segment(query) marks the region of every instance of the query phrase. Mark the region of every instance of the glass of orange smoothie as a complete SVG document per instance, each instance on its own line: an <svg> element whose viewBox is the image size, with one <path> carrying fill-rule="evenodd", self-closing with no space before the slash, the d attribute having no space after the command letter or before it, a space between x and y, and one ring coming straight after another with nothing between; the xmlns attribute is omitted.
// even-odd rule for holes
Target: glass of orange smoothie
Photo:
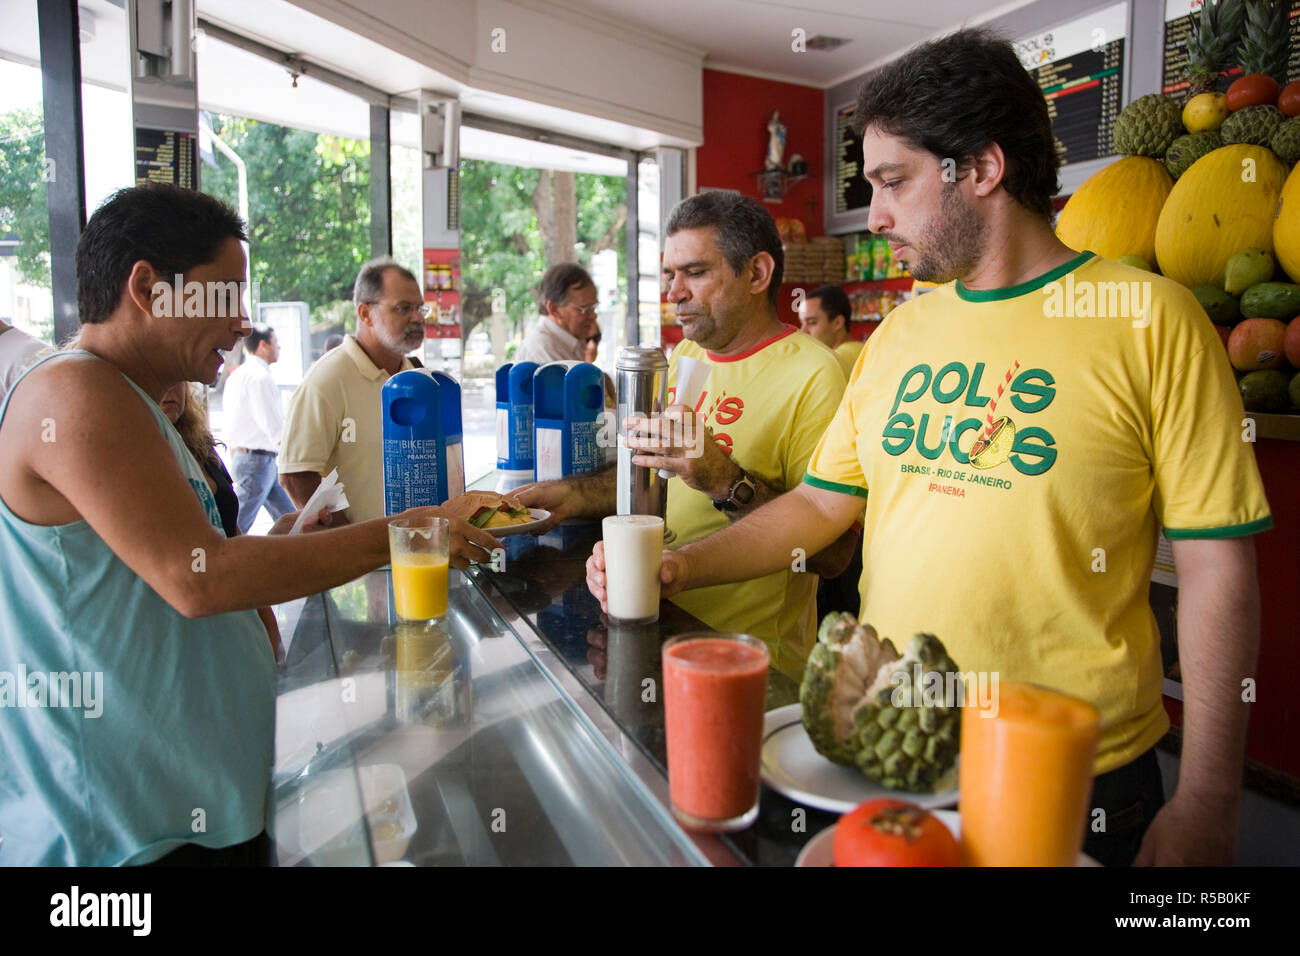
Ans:
<svg viewBox="0 0 1300 956"><path fill-rule="evenodd" d="M393 519L388 523L395 609L400 620L426 622L443 617L447 612L450 522L446 519L435 517Z"/></svg>
<svg viewBox="0 0 1300 956"><path fill-rule="evenodd" d="M716 832L742 829L751 824L757 815L760 787L760 751L770 652L763 641L745 634L698 632L677 636L664 644L662 656L669 784L672 809L678 820L689 829Z"/></svg>
<svg viewBox="0 0 1300 956"><path fill-rule="evenodd" d="M1099 712L1086 701L1061 692L1029 684L1000 683L995 706L985 709L969 704L963 708L960 759L961 846L968 866L1075 866L1084 839L1093 780L1093 767L1100 726Z"/></svg>

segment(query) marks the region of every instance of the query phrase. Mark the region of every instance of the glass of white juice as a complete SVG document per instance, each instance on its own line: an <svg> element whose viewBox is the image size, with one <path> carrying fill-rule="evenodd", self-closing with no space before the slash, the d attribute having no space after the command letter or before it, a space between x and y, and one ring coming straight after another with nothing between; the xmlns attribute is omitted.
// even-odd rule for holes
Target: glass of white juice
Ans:
<svg viewBox="0 0 1300 956"><path fill-rule="evenodd" d="M611 620L622 623L638 623L654 621L658 619L660 595L660 578L665 523L661 517L646 515L618 515L605 517L602 524L606 570L606 585L608 612Z"/></svg>

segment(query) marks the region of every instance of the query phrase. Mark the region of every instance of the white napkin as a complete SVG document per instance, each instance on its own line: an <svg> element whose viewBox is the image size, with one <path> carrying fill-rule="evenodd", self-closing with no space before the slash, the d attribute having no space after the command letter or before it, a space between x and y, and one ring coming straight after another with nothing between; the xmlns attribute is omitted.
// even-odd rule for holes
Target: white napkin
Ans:
<svg viewBox="0 0 1300 956"><path fill-rule="evenodd" d="M706 383L711 370L711 365L705 361L683 356L678 359L677 364L676 390L673 405L686 405L693 409ZM670 478L672 473L661 469L659 473L662 478Z"/></svg>
<svg viewBox="0 0 1300 956"><path fill-rule="evenodd" d="M324 478L301 510L289 533L294 534L299 533L308 518L326 508L331 512L338 512L349 506L342 483L337 480L337 467Z"/></svg>

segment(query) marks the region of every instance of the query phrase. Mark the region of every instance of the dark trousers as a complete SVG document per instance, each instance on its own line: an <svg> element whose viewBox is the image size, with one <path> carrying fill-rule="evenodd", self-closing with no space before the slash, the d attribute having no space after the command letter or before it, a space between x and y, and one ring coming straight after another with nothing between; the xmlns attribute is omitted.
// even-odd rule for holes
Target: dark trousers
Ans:
<svg viewBox="0 0 1300 956"><path fill-rule="evenodd" d="M191 843L181 846L147 866L233 866L246 867L274 865L274 850L272 841L264 830L257 837L240 844L214 849Z"/></svg>
<svg viewBox="0 0 1300 956"><path fill-rule="evenodd" d="M1130 866L1134 861L1150 823L1165 801L1161 774L1155 751L1153 747L1130 763L1095 778L1083 851L1105 866ZM1104 830L1094 833L1094 828L1101 825L1096 809L1104 810Z"/></svg>

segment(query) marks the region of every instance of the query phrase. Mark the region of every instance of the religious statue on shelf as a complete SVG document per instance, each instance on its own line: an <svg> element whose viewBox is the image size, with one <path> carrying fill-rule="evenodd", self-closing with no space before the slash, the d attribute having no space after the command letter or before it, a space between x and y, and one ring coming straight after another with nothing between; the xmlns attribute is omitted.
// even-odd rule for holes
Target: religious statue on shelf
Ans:
<svg viewBox="0 0 1300 956"><path fill-rule="evenodd" d="M774 111L766 127L769 134L765 169L771 171L784 170L784 154L787 137L787 127L779 121L779 111Z"/></svg>

